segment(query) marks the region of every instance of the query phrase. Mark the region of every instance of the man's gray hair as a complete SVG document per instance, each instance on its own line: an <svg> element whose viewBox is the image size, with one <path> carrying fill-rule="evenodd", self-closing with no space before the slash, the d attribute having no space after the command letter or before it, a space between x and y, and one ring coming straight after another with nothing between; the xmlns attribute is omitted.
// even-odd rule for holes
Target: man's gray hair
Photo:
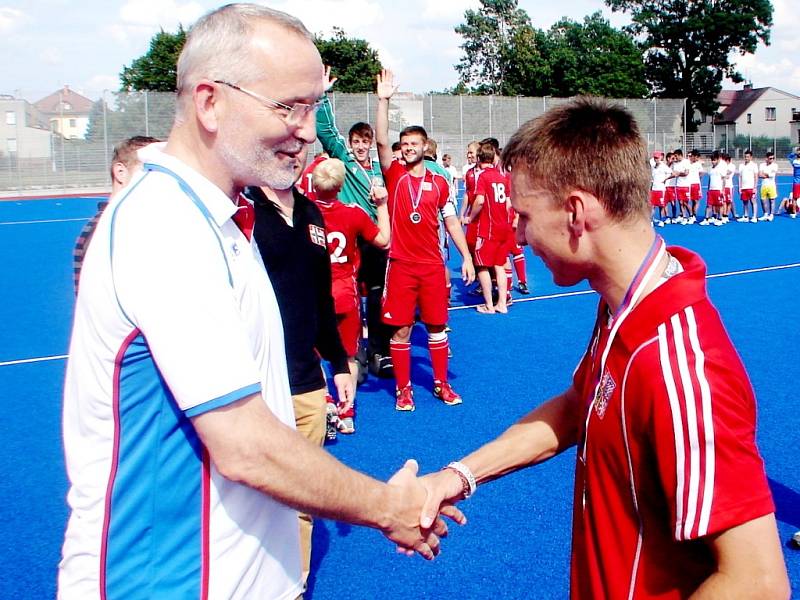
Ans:
<svg viewBox="0 0 800 600"><path fill-rule="evenodd" d="M286 13L255 4L236 3L223 6L201 17L191 28L177 64L177 117L181 116L183 106L191 97L193 89L200 79L223 80L236 84L257 81L264 76L263 67L253 60L249 50L252 40L252 33L258 21L268 21L293 32L313 42L313 37L300 20Z"/></svg>

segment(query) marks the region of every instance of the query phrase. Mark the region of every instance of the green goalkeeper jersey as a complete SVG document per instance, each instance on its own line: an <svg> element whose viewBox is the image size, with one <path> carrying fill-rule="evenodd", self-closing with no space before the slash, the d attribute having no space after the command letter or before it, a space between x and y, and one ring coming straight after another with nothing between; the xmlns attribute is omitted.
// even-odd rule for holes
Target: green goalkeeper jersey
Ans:
<svg viewBox="0 0 800 600"><path fill-rule="evenodd" d="M316 119L316 132L323 149L330 157L339 159L344 163L346 171L345 181L338 197L344 204L355 204L364 209L374 222L377 217L377 210L370 196L373 177L383 180L379 162L375 160L371 161L371 168L366 169L356 161L344 138L336 127L335 121L330 100L327 94L323 97Z"/></svg>

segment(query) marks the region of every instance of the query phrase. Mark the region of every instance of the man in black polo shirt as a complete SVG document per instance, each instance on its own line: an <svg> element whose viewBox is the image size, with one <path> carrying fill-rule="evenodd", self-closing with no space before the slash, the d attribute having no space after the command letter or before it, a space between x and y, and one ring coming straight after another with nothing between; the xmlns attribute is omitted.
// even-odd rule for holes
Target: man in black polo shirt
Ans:
<svg viewBox="0 0 800 600"><path fill-rule="evenodd" d="M326 399L327 389L320 362L320 357L331 363L339 400L348 405L352 402L354 388L348 365L348 357L339 337L331 289L331 271L323 218L318 207L293 187L286 190L274 190L267 188L247 188L245 195L254 202L255 220L253 235L276 294L283 325L290 385L295 411L297 430L314 443L321 446L324 442L326 425ZM308 578L310 566L312 519L308 514L300 514L301 556L304 581ZM305 156L303 152L302 160L298 160L297 174L301 174Z"/></svg>

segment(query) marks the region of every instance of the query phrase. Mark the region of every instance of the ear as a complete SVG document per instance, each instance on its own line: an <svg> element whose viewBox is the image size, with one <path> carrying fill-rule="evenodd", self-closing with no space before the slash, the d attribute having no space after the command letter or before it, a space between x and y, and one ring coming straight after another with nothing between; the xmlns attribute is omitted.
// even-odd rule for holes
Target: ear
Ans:
<svg viewBox="0 0 800 600"><path fill-rule="evenodd" d="M193 100L196 116L199 123L208 133L215 133L218 131L219 123L218 110L225 105L217 85L205 80L201 80L195 87L193 93Z"/></svg>
<svg viewBox="0 0 800 600"><path fill-rule="evenodd" d="M588 194L579 190L574 190L568 194L566 201L566 207L569 217L569 222L568 226L573 237L578 238L582 236L586 227L587 210L588 208L587 203L590 199Z"/></svg>
<svg viewBox="0 0 800 600"><path fill-rule="evenodd" d="M121 187L127 184L130 178L130 173L128 167L124 163L117 161L112 166L112 175L114 182L118 184Z"/></svg>

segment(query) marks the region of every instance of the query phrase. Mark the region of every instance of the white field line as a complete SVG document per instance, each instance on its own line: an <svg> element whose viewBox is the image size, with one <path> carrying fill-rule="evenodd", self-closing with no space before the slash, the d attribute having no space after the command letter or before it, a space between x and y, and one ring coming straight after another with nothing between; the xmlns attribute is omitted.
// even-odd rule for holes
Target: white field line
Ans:
<svg viewBox="0 0 800 600"><path fill-rule="evenodd" d="M764 272L795 268L800 267L800 263L792 263L790 264L748 269L727 272L715 274L707 275L707 279L711 279ZM513 302L514 305L522 303L537 301L563 298L577 296L587 295L597 293L592 290L567 292L519 299L515 298ZM469 309L474 309L475 305L449 307L448 311L453 311Z"/></svg>
<svg viewBox="0 0 800 600"><path fill-rule="evenodd" d="M709 275L706 278L710 279L749 274L762 272L775 271L800 267L800 263L793 263L789 264L741 270ZM595 294L594 290L577 291L546 295L514 300L514 304L586 295ZM62 360L68 358L68 355L58 355L54 356L24 359L0 362L0 367L57 360ZM474 305L468 306L458 306L449 308L449 311L453 311L469 309L474 309Z"/></svg>
<svg viewBox="0 0 800 600"><path fill-rule="evenodd" d="M54 219L44 220L22 221L0 222L0 225L21 225L34 224L53 223L57 223L79 221L87 221L92 217L87 217L83 218Z"/></svg>

